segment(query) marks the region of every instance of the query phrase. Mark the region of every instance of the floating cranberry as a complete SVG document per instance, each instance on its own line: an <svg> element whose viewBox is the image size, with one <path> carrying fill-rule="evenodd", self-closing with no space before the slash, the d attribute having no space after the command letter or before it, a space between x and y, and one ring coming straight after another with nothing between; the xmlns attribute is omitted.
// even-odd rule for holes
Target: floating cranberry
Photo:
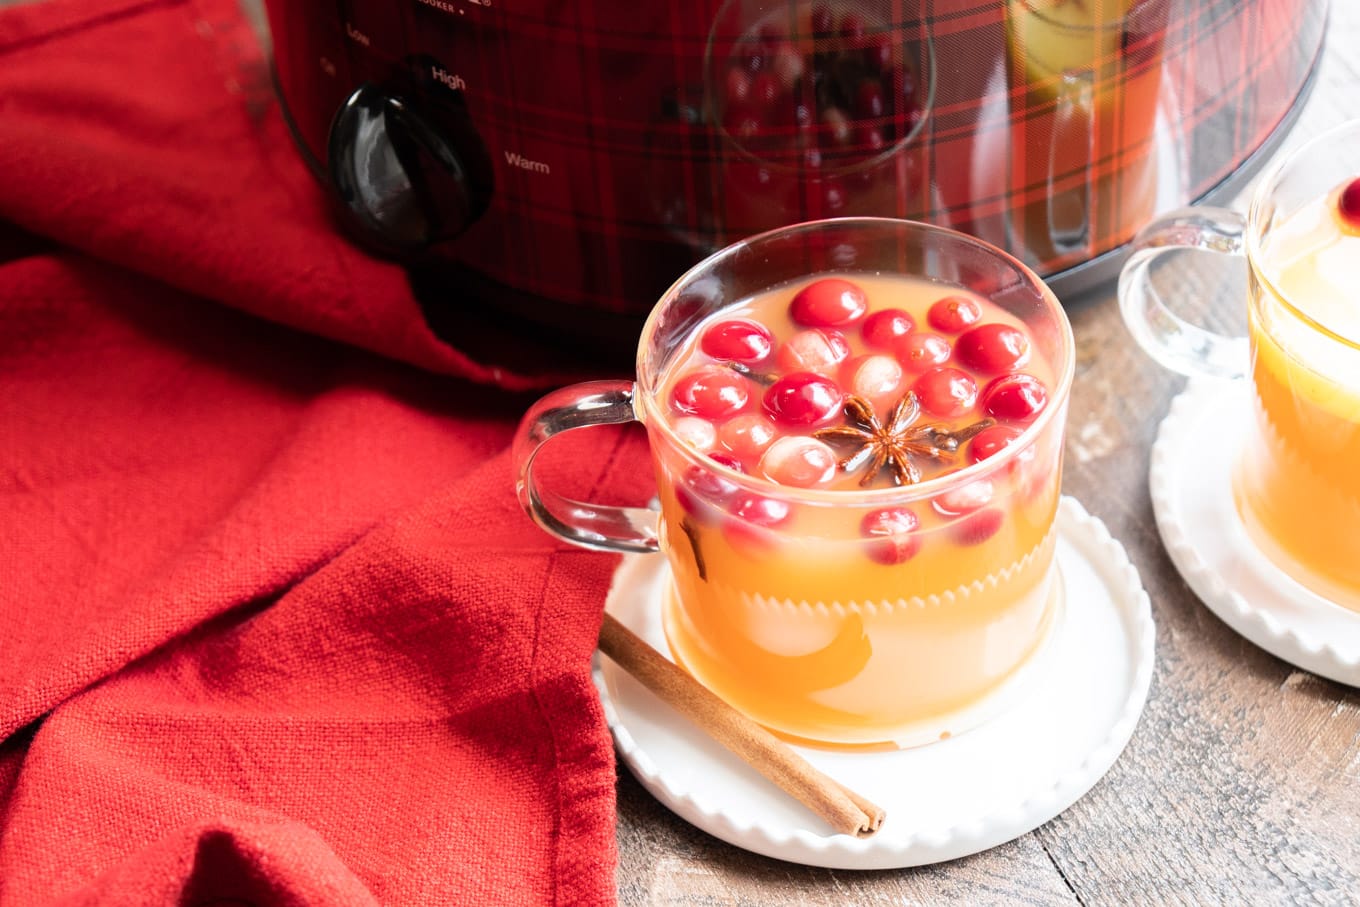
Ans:
<svg viewBox="0 0 1360 907"><path fill-rule="evenodd" d="M865 292L856 284L840 278L824 278L815 281L801 289L794 297L790 305L790 315L797 324L813 327L835 327L849 324L862 319L868 308Z"/></svg>
<svg viewBox="0 0 1360 907"><path fill-rule="evenodd" d="M831 107L823 111L821 118L824 133L829 139L833 146L843 147L849 145L852 140L852 125L848 116L840 109L836 107Z"/></svg>
<svg viewBox="0 0 1360 907"><path fill-rule="evenodd" d="M995 418L1022 423L1032 421L1044 408L1048 401L1048 390L1039 379L1026 373L1014 373L994 379L984 390L981 397L982 409Z"/></svg>
<svg viewBox="0 0 1360 907"><path fill-rule="evenodd" d="M971 462L976 463L994 456L1020 436L1023 430L1010 426L996 425L977 434L970 443L969 452Z"/></svg>
<svg viewBox="0 0 1360 907"><path fill-rule="evenodd" d="M856 88L853 108L856 115L862 119L876 119L883 116L885 107L883 90L881 83L873 79L863 79Z"/></svg>
<svg viewBox="0 0 1360 907"><path fill-rule="evenodd" d="M870 124L856 124L854 131L854 145L859 151L872 153L880 151L887 145L882 130Z"/></svg>
<svg viewBox="0 0 1360 907"><path fill-rule="evenodd" d="M748 401L750 382L744 377L726 368L718 366L707 366L681 377L673 387L671 398L673 408L682 413L715 420L734 415L744 409Z"/></svg>
<svg viewBox="0 0 1360 907"><path fill-rule="evenodd" d="M786 502L754 495L746 495L736 499L728 509L734 518L723 521L723 534L733 547L749 556L758 556L769 550L776 540L769 530L783 524L790 516L790 508Z"/></svg>
<svg viewBox="0 0 1360 907"><path fill-rule="evenodd" d="M932 304L927 313L927 321L935 329L944 333L959 334L981 318L982 310L977 301L965 296L951 295L938 300Z"/></svg>
<svg viewBox="0 0 1360 907"><path fill-rule="evenodd" d="M769 329L760 323L744 319L728 319L709 326L702 335L700 345L703 352L714 359L754 364L768 358L773 348L773 338Z"/></svg>
<svg viewBox="0 0 1360 907"><path fill-rule="evenodd" d="M942 516L949 518L971 513L988 505L994 497L994 487L989 480L977 480L942 493L930 502L933 509Z"/></svg>
<svg viewBox="0 0 1360 907"><path fill-rule="evenodd" d="M742 413L724 422L717 429L718 440L737 458L754 462L774 440L777 434L777 430L774 424L761 413Z"/></svg>
<svg viewBox="0 0 1360 907"><path fill-rule="evenodd" d="M723 128L736 139L743 141L749 141L758 137L764 128L762 120L756 112L746 105L739 105L731 108L723 116Z"/></svg>
<svg viewBox="0 0 1360 907"><path fill-rule="evenodd" d="M977 386L973 379L963 371L948 367L936 367L928 370L919 376L912 386L923 410L934 415L944 417L954 417L962 415L972 409L977 399Z"/></svg>
<svg viewBox="0 0 1360 907"><path fill-rule="evenodd" d="M746 41L735 49L734 58L749 72L753 74L763 69L766 63L765 48L755 41Z"/></svg>
<svg viewBox="0 0 1360 907"><path fill-rule="evenodd" d="M708 452L715 446L717 439L716 429L712 422L696 416L684 416L672 421L672 428L681 441L697 451Z"/></svg>
<svg viewBox="0 0 1360 907"><path fill-rule="evenodd" d="M998 323L990 323L971 328L963 333L955 342L955 355L961 363L984 375L995 376L1021 367L1030 359L1030 342L1024 332L1014 327Z"/></svg>
<svg viewBox="0 0 1360 907"><path fill-rule="evenodd" d="M915 326L914 320L908 312L895 308L887 308L872 313L862 322L860 328L861 336L868 347L879 350L894 351L902 338L911 333Z"/></svg>
<svg viewBox="0 0 1360 907"><path fill-rule="evenodd" d="M909 334L898 346L896 352L899 359L907 370L913 372L921 372L933 367L942 365L952 357L952 348L948 340L936 334L922 332Z"/></svg>
<svg viewBox="0 0 1360 907"><path fill-rule="evenodd" d="M1347 184L1340 194L1338 201L1338 210L1344 224L1350 229L1360 232L1360 178L1356 178Z"/></svg>
<svg viewBox="0 0 1360 907"><path fill-rule="evenodd" d="M749 95L752 103L758 110L770 110L781 95L781 90L777 78L772 73L763 71L755 75L750 84Z"/></svg>
<svg viewBox="0 0 1360 907"><path fill-rule="evenodd" d="M797 332L780 346L777 355L778 364L784 372L810 371L828 375L834 373L838 365L849 356L850 345L843 333L831 328L813 328Z"/></svg>
<svg viewBox="0 0 1360 907"><path fill-rule="evenodd" d="M776 47L771 67L781 86L787 89L792 89L805 72L806 65L803 57L792 44L784 40Z"/></svg>
<svg viewBox="0 0 1360 907"><path fill-rule="evenodd" d="M740 489L738 485L712 471L699 466L692 466L687 470L681 483L676 488L677 499L684 510L694 516L708 516L708 507L725 507ZM741 464L731 457L718 453L709 454L710 459L738 472L743 472Z"/></svg>
<svg viewBox="0 0 1360 907"><path fill-rule="evenodd" d="M901 365L894 357L884 354L872 354L854 358L846 362L841 369L843 386L851 393L867 399L872 403L879 403L890 397L899 397L904 371Z"/></svg>
<svg viewBox="0 0 1360 907"><path fill-rule="evenodd" d="M837 385L822 375L810 372L795 372L779 379L764 393L763 402L765 411L776 423L791 426L810 426L829 421L839 414L843 401L843 394Z"/></svg>
<svg viewBox="0 0 1360 907"><path fill-rule="evenodd" d="M729 109L734 106L741 106L747 103L750 97L752 80L748 72L739 66L729 68L725 82L725 109Z"/></svg>
<svg viewBox="0 0 1360 907"><path fill-rule="evenodd" d="M766 449L759 462L758 471L770 480L782 485L797 487L812 487L826 483L834 477L836 471L837 457L830 447L822 441L802 435L790 435L778 439Z"/></svg>
<svg viewBox="0 0 1360 907"><path fill-rule="evenodd" d="M863 61L867 69L872 73L880 73L888 69L892 64L894 53L894 43L890 34L884 33L870 39L863 52Z"/></svg>
<svg viewBox="0 0 1360 907"><path fill-rule="evenodd" d="M913 512L904 508L888 508L868 513L861 522L860 533L871 540L867 546L868 556L876 562L887 565L900 564L912 558L921 547L920 537L914 533L920 523Z"/></svg>
<svg viewBox="0 0 1360 907"><path fill-rule="evenodd" d="M1004 513L999 508L986 508L963 518L950 527L950 535L957 544L964 546L971 546L983 543L996 534L1004 522Z"/></svg>

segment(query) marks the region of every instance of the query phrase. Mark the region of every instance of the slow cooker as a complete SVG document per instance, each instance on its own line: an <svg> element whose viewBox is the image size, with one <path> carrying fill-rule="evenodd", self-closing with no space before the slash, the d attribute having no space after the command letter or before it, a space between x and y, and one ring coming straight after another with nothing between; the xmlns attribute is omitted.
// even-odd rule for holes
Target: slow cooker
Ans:
<svg viewBox="0 0 1360 907"><path fill-rule="evenodd" d="M302 153L333 192L345 223L372 249L407 261L425 284L455 288L457 303L585 336L629 338L658 295L688 266L729 241L786 223L838 215L888 215L952 226L991 241L1032 265L1066 299L1113 275L1121 248L1140 225L1161 211L1233 191L1286 128L1314 69L1324 33L1327 0L691 0L267 0L278 92Z"/></svg>

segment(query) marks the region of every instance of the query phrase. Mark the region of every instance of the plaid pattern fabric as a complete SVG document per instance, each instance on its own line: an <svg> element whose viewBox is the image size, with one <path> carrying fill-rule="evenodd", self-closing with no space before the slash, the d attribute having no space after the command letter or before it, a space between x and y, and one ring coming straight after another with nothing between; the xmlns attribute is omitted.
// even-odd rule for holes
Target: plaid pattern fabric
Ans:
<svg viewBox="0 0 1360 907"><path fill-rule="evenodd" d="M642 313L686 266L729 241L785 223L832 215L875 214L917 218L967 231L1004 247L1047 275L1116 247L1158 211L1197 199L1243 163L1281 121L1307 78L1321 43L1327 0L826 0L834 15L858 14L865 42L888 38L893 59L912 71L922 114L891 103L873 122L887 141L879 151L811 161L795 124L766 123L747 144L732 132L721 88L747 43L772 21L800 57L804 92L821 64L844 67L846 55L829 54L808 23L812 7L802 0L698 0L688 4L596 0L417 0L395 5L373 0L277 0L270 9L280 90L303 144L317 161L324 160L328 119L354 86L372 80L417 95L432 118L467 115L496 176L489 208L466 233L440 246L437 254L505 286L562 303Z"/></svg>

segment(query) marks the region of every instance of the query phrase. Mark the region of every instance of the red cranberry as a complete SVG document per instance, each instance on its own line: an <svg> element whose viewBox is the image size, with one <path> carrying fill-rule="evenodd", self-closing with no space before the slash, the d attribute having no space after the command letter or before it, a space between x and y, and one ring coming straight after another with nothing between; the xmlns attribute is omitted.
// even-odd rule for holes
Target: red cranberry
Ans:
<svg viewBox="0 0 1360 907"><path fill-rule="evenodd" d="M749 74L741 67L733 66L728 71L725 83L725 109L746 104L750 97L752 80Z"/></svg>
<svg viewBox="0 0 1360 907"><path fill-rule="evenodd" d="M1360 231L1360 178L1356 178L1347 184L1340 194L1338 201L1338 210L1345 225L1351 230Z"/></svg>
<svg viewBox="0 0 1360 907"><path fill-rule="evenodd" d="M1022 430L1011 426L997 425L984 430L974 437L970 443L969 454L971 462L976 463L994 456L1020 436Z"/></svg>
<svg viewBox="0 0 1360 907"><path fill-rule="evenodd" d="M741 141L748 141L759 136L765 126L757 113L748 106L743 105L731 108L723 116L723 128L735 138Z"/></svg>
<svg viewBox="0 0 1360 907"><path fill-rule="evenodd" d="M830 481L836 473L837 456L828 445L817 439L801 435L790 435L779 438L765 450L758 464L758 471L772 481L782 485L796 487L813 487Z"/></svg>
<svg viewBox="0 0 1360 907"><path fill-rule="evenodd" d="M951 358L952 348L948 340L936 334L921 332L908 334L898 346L896 352L899 359L907 370L914 372L921 372L932 367L942 365Z"/></svg>
<svg viewBox="0 0 1360 907"><path fill-rule="evenodd" d="M723 534L734 548L750 556L759 556L769 549L776 540L768 530L783 524L789 517L790 509L786 502L754 495L746 495L736 499L729 509L734 518L723 522Z"/></svg>
<svg viewBox="0 0 1360 907"><path fill-rule="evenodd" d="M753 525L768 528L777 527L786 521L790 514L790 507L786 502L749 493L736 499L729 510L732 514L742 520Z"/></svg>
<svg viewBox="0 0 1360 907"><path fill-rule="evenodd" d="M850 346L844 334L833 328L812 328L797 332L779 347L777 358L780 368L785 372L807 371L830 375L849 354Z"/></svg>
<svg viewBox="0 0 1360 907"><path fill-rule="evenodd" d="M868 153L875 153L880 151L887 145L882 130L870 124L862 123L855 126L854 133L854 144L857 150Z"/></svg>
<svg viewBox="0 0 1360 907"><path fill-rule="evenodd" d="M765 110L772 108L780 96L781 92L776 76L768 72L760 72L752 78L749 91L751 101L758 109Z"/></svg>
<svg viewBox="0 0 1360 907"><path fill-rule="evenodd" d="M765 393L763 399L765 411L776 423L791 426L810 426L829 421L839 414L843 401L843 394L835 383L818 374L810 372L796 372L778 379Z"/></svg>
<svg viewBox="0 0 1360 907"><path fill-rule="evenodd" d="M714 359L736 361L750 364L760 362L769 356L773 347L772 333L762 324L744 319L731 319L715 323L707 328L702 335L700 345L703 352Z"/></svg>
<svg viewBox="0 0 1360 907"><path fill-rule="evenodd" d="M778 80L780 85L786 89L791 89L804 74L806 67L803 57L791 43L784 41L775 50L771 67Z"/></svg>
<svg viewBox="0 0 1360 907"><path fill-rule="evenodd" d="M863 61L866 68L872 73L880 73L889 68L892 64L894 53L894 43L891 35L884 33L870 39L863 52Z"/></svg>
<svg viewBox="0 0 1360 907"><path fill-rule="evenodd" d="M955 355L961 363L984 375L994 376L1022 367L1030 358L1030 342L1024 332L1014 327L998 323L990 323L971 328L963 333L955 343Z"/></svg>
<svg viewBox="0 0 1360 907"><path fill-rule="evenodd" d="M887 565L899 564L911 559L918 551L921 544L920 537L914 533L920 523L913 512L904 508L887 508L868 513L861 522L861 534L872 540L867 547L867 555L876 562Z"/></svg>
<svg viewBox="0 0 1360 907"><path fill-rule="evenodd" d="M932 304L927 313L927 321L936 330L952 334L958 334L979 320L981 316L981 308L976 300L964 296L952 295L938 300Z"/></svg>
<svg viewBox="0 0 1360 907"><path fill-rule="evenodd" d="M918 377L913 387L923 410L934 415L944 417L954 417L962 415L972 409L977 399L977 386L971 377L961 370L947 367L937 367L927 371Z"/></svg>
<svg viewBox="0 0 1360 907"><path fill-rule="evenodd" d="M857 285L841 278L823 278L806 286L795 295L790 306L790 315L797 324L814 327L832 327L850 324L862 318L867 310L867 301L864 291Z"/></svg>
<svg viewBox="0 0 1360 907"><path fill-rule="evenodd" d="M753 74L764 68L766 63L765 50L757 41L746 41L736 48L734 58L749 72Z"/></svg>
<svg viewBox="0 0 1360 907"><path fill-rule="evenodd" d="M712 422L696 416L683 416L673 420L671 426L674 432L682 442L698 451L705 452L712 450L717 440L716 428Z"/></svg>
<svg viewBox="0 0 1360 907"><path fill-rule="evenodd" d="M717 430L718 440L733 453L734 457L753 461L757 459L766 447L770 445L776 437L777 429L770 420L760 413L742 413L724 422Z"/></svg>
<svg viewBox="0 0 1360 907"><path fill-rule="evenodd" d="M877 403L900 394L900 388L904 374L901 364L891 356L883 354L869 354L849 360L841 367L842 383L851 393Z"/></svg>
<svg viewBox="0 0 1360 907"><path fill-rule="evenodd" d="M856 88L854 99L854 112L860 119L876 119L882 117L884 113L884 96L881 84L877 81L872 79L863 79Z"/></svg>
<svg viewBox="0 0 1360 907"><path fill-rule="evenodd" d="M868 347L881 350L895 350L900 340L915 328L915 322L911 315L902 309L888 308L870 314L862 323L860 328L861 336Z"/></svg>
<svg viewBox="0 0 1360 907"><path fill-rule="evenodd" d="M852 127L849 117L840 109L836 107L831 107L823 111L821 118L823 130L833 146L838 147L843 147L850 144L852 139Z"/></svg>
<svg viewBox="0 0 1360 907"><path fill-rule="evenodd" d="M943 493L931 501L931 508L943 517L950 518L975 512L991 503L994 495L993 484L987 480L978 480Z"/></svg>
<svg viewBox="0 0 1360 907"><path fill-rule="evenodd" d="M996 534L1004 522L1004 513L998 508L986 508L963 518L950 527L950 535L957 544L964 546L971 546L983 543Z"/></svg>
<svg viewBox="0 0 1360 907"><path fill-rule="evenodd" d="M672 407L679 412L714 420L733 415L744 409L748 401L750 382L744 377L728 369L717 366L708 366L690 373L680 378L673 387L671 397Z"/></svg>
<svg viewBox="0 0 1360 907"><path fill-rule="evenodd" d="M699 466L692 466L686 472L680 484L675 488L677 498L683 509L692 516L707 517L709 507L724 507L739 490L739 486L727 479ZM741 464L733 458L720 453L709 454L710 459L738 472L743 472Z"/></svg>
<svg viewBox="0 0 1360 907"><path fill-rule="evenodd" d="M988 414L999 419L1023 423L1031 421L1043 410L1048 401L1048 390L1038 378L1024 373L1014 373L994 379L982 393L982 409Z"/></svg>

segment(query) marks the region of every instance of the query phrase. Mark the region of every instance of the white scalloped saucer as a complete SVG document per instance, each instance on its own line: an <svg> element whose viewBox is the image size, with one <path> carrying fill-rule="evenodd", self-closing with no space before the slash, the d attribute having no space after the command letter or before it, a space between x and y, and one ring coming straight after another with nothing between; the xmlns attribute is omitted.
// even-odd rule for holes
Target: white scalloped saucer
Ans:
<svg viewBox="0 0 1360 907"><path fill-rule="evenodd" d="M1158 528L1169 556L1186 582L1210 610L1242 636L1268 652L1296 666L1341 683L1360 687L1360 613L1344 608L1309 590L1274 565L1251 541L1237 511L1231 488L1232 468L1244 434L1252 419L1248 381L1193 381L1173 402L1160 428L1151 456L1150 487Z"/></svg>
<svg viewBox="0 0 1360 907"><path fill-rule="evenodd" d="M1146 701L1153 665L1154 630L1148 598L1121 545L1075 499L1063 498L1059 511L1057 556L1066 587L1064 617L1042 657L1050 660L1011 709L967 733L917 748L887 752L846 752L796 747L812 764L886 809L887 818L879 834L865 839L839 835L598 653L594 675L619 754L644 787L681 818L728 843L764 855L808 865L846 869L900 868L949 860L994 847L1042 825L1079 799L1108 771L1128 742ZM618 568L607 609L662 653L669 652L661 626L660 597L668 568L660 556L631 556Z"/></svg>

